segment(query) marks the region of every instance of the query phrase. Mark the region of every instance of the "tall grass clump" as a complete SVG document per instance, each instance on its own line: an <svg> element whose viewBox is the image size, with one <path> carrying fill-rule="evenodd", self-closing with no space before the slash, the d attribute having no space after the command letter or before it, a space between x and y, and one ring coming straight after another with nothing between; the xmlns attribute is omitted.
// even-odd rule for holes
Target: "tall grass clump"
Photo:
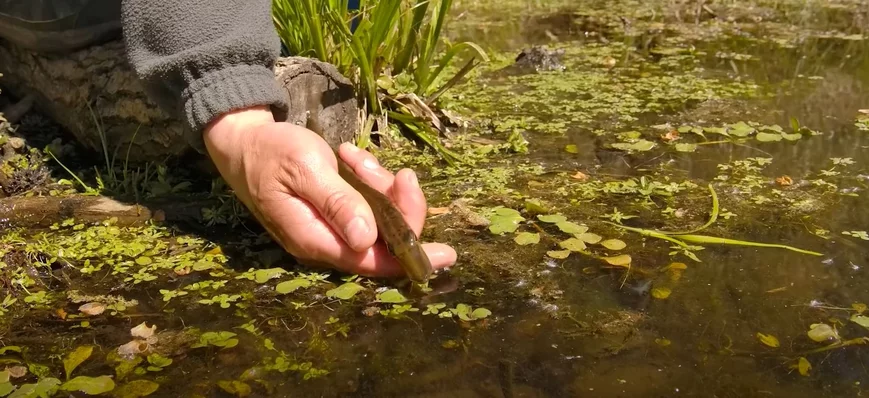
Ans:
<svg viewBox="0 0 869 398"><path fill-rule="evenodd" d="M367 114L376 119L380 130L384 130L388 122L394 124L404 133L416 138L433 148L451 163L460 158L440 144L438 137L444 128L436 110L436 100L481 62L489 60L479 45L470 42L450 43L442 39L442 31L453 0L360 0L358 9L350 11L347 0L273 0L273 19L280 38L292 55L315 58L333 64L356 85ZM453 63L461 53L469 56L459 69Z"/></svg>

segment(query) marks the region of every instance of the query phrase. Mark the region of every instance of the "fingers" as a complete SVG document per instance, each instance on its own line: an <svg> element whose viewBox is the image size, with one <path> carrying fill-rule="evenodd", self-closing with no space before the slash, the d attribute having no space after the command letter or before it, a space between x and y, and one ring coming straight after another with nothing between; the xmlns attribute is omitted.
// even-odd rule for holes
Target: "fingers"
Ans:
<svg viewBox="0 0 869 398"><path fill-rule="evenodd" d="M287 180L291 189L302 199L308 202L319 215L354 251L362 252L371 247L377 238L376 224L371 209L360 193L354 189L339 175L334 166L322 164L323 156L310 156L306 164L299 165L297 170L290 170ZM294 207L304 207L303 203L296 203Z"/></svg>
<svg viewBox="0 0 869 398"><path fill-rule="evenodd" d="M354 170L361 180L376 189L386 194L395 203L397 208L402 212L406 221L417 236L421 234L424 225L426 214L426 199L419 185L415 173L409 169L400 170L395 176L380 165L372 154L362 150L351 144L344 143L339 149L339 154Z"/></svg>
<svg viewBox="0 0 869 398"><path fill-rule="evenodd" d="M392 256L381 242L377 242L370 250L365 253L346 252L348 257L342 257L342 261L335 263L319 259L299 259L302 264L338 269L343 272L369 277L404 277L406 273ZM456 261L457 255L454 249L447 245L439 243L424 243L423 247L431 262L433 269L437 270L452 266Z"/></svg>

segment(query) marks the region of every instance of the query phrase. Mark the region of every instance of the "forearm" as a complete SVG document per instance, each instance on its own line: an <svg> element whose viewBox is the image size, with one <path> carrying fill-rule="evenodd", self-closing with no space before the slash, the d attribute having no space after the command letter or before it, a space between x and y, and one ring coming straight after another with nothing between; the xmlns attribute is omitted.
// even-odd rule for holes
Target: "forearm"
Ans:
<svg viewBox="0 0 869 398"><path fill-rule="evenodd" d="M152 98L168 111L177 114L185 120L190 130L190 142L198 150L203 151L202 130L209 122L230 111L264 105L283 110L288 106L285 92L275 81L272 66L280 51L280 41L274 29L270 12L271 0L182 0L169 2L146 0L123 0L124 37L130 63Z"/></svg>

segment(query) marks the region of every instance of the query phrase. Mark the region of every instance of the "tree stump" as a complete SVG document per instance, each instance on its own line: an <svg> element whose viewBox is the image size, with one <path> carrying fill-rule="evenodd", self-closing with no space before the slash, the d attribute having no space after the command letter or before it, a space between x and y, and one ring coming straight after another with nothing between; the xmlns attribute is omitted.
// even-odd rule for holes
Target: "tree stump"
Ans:
<svg viewBox="0 0 869 398"><path fill-rule="evenodd" d="M94 46L68 54L37 54L0 40L0 85L19 98L34 94L34 107L61 125L84 147L99 152L103 151L102 134L111 153L119 146L124 155L131 144L129 162L161 161L182 156L192 150L184 139L185 124L176 116L168 114L150 100L126 59L123 42L118 40ZM277 81L286 89L290 100L290 109L287 115L275 116L304 126L307 115L307 97L318 91L323 92L319 115L324 137L332 145L351 140L357 131L358 121L358 105L352 85L333 65L308 58L288 57L279 59L274 68Z"/></svg>

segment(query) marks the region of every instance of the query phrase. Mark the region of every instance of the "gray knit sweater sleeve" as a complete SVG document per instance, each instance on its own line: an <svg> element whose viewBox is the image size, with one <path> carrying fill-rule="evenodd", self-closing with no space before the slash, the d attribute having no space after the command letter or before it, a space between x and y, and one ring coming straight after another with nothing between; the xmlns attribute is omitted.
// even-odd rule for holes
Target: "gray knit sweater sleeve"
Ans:
<svg viewBox="0 0 869 398"><path fill-rule="evenodd" d="M217 116L229 111L257 105L271 105L273 110L284 112L287 107L287 94L276 82L271 68L280 51L280 41L273 24L270 12L271 0L177 0L173 1L123 0L123 20L124 38L130 63L151 97L166 110L182 118L189 127L188 140L197 151L205 152L201 134L204 126Z"/></svg>

